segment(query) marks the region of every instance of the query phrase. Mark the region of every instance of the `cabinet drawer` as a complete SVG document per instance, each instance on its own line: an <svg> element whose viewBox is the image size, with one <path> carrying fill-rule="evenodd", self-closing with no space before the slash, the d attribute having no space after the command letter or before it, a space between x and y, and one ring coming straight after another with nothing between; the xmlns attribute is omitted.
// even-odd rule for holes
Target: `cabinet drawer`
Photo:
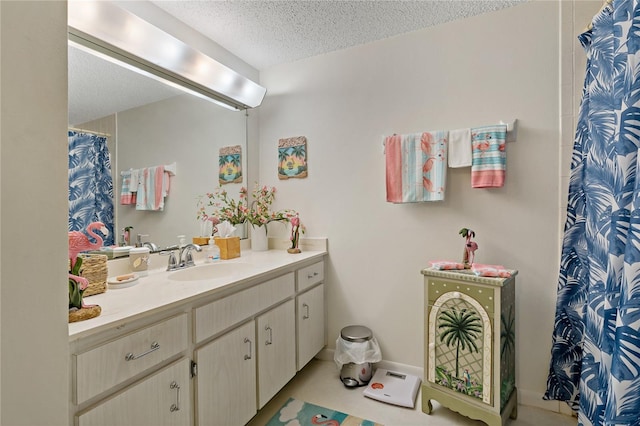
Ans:
<svg viewBox="0 0 640 426"><path fill-rule="evenodd" d="M317 283L323 281L324 277L324 261L319 262L314 264L307 267L301 269L297 271L297 291L300 292L305 290Z"/></svg>
<svg viewBox="0 0 640 426"><path fill-rule="evenodd" d="M119 338L115 340L74 356L75 362L75 402L79 404L165 360L187 349L188 345L187 326L187 314L182 314Z"/></svg>
<svg viewBox="0 0 640 426"><path fill-rule="evenodd" d="M228 328L289 297L294 294L294 277L293 272L265 282L200 307L195 310L195 336L196 342L200 342Z"/></svg>

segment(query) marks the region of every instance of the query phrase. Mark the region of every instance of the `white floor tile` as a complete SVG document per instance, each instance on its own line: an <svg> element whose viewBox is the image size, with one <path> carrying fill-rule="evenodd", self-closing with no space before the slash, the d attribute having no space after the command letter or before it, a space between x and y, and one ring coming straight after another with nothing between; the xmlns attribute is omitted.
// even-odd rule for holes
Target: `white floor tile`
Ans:
<svg viewBox="0 0 640 426"><path fill-rule="evenodd" d="M422 412L420 393L417 398L416 407L412 409L390 405L367 398L362 395L363 388L346 388L339 379L339 371L333 362L314 359L254 417L248 426L261 426L266 424L269 420L290 397L350 414L389 426L416 426L420 425L439 426L463 426L467 425L482 426L483 422L471 420L441 406L434 400L432 413L428 415ZM572 417L535 408L519 405L517 420L508 420L505 426L576 426L577 420Z"/></svg>

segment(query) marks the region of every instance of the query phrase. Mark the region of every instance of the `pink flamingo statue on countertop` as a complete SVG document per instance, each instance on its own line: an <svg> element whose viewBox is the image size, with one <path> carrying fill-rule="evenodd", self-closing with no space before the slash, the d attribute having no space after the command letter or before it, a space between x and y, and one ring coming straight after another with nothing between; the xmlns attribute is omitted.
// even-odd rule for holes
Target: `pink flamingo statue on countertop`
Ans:
<svg viewBox="0 0 640 426"><path fill-rule="evenodd" d="M87 233L94 238L95 243L91 243L88 237L83 232L77 231L72 231L68 233L69 243L69 248L70 268L73 270L80 252L95 249L102 247L103 241L102 237L94 232L94 230L100 230L105 236L108 235L108 231L104 224L100 222L91 222L86 229ZM70 273L69 278L77 282L80 286L80 290L83 291L88 287L88 281L86 278L74 275ZM87 307L83 302L82 307Z"/></svg>
<svg viewBox="0 0 640 426"><path fill-rule="evenodd" d="M459 234L466 238L465 249L463 259L463 263L467 269L474 263L475 251L479 248L476 242L472 241L472 238L475 237L475 233L473 230L466 228L462 228L459 232Z"/></svg>

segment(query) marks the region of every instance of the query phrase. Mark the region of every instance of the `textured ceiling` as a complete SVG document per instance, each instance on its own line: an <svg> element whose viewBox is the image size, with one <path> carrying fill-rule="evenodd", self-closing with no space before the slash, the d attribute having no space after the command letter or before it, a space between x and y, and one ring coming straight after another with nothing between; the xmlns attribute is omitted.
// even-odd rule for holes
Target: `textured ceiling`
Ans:
<svg viewBox="0 0 640 426"><path fill-rule="evenodd" d="M99 58L82 50L69 46L68 51L68 85L69 123L74 126L121 111L165 99L183 93L179 90L162 83Z"/></svg>
<svg viewBox="0 0 640 426"><path fill-rule="evenodd" d="M184 0L180 1L151 1L157 6L206 36L259 70L272 66L354 46L443 23L509 7L528 0L459 1L367 0L320 1L304 0L229 0L203 1ZM76 125L135 107L174 96L181 92L73 48L69 48L69 123Z"/></svg>
<svg viewBox="0 0 640 426"><path fill-rule="evenodd" d="M289 62L421 29L438 24L468 17L512 6L526 0L459 1L455 0L425 1L399 0L315 1L256 1L244 0L210 1L163 1L152 2L206 36L259 70L278 64Z"/></svg>

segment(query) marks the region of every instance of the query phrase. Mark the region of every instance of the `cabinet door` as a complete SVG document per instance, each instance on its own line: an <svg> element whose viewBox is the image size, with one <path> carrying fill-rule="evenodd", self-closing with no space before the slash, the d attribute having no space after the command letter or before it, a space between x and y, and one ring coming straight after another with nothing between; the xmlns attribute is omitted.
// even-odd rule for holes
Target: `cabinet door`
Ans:
<svg viewBox="0 0 640 426"><path fill-rule="evenodd" d="M295 307L293 299L261 315L257 320L258 352L259 408L263 407L296 373L295 324Z"/></svg>
<svg viewBox="0 0 640 426"><path fill-rule="evenodd" d="M296 297L297 299L297 331L298 353L298 363L297 368L299 372L325 345L324 284L322 284Z"/></svg>
<svg viewBox="0 0 640 426"><path fill-rule="evenodd" d="M196 410L199 425L238 425L245 424L257 413L256 400L256 364L255 325L253 321L229 332L210 343L195 351L198 368L198 373L196 379Z"/></svg>
<svg viewBox="0 0 640 426"><path fill-rule="evenodd" d="M131 386L116 396L78 416L78 426L106 425L174 426L191 424L190 369L190 360L185 358L163 369L138 383Z"/></svg>

